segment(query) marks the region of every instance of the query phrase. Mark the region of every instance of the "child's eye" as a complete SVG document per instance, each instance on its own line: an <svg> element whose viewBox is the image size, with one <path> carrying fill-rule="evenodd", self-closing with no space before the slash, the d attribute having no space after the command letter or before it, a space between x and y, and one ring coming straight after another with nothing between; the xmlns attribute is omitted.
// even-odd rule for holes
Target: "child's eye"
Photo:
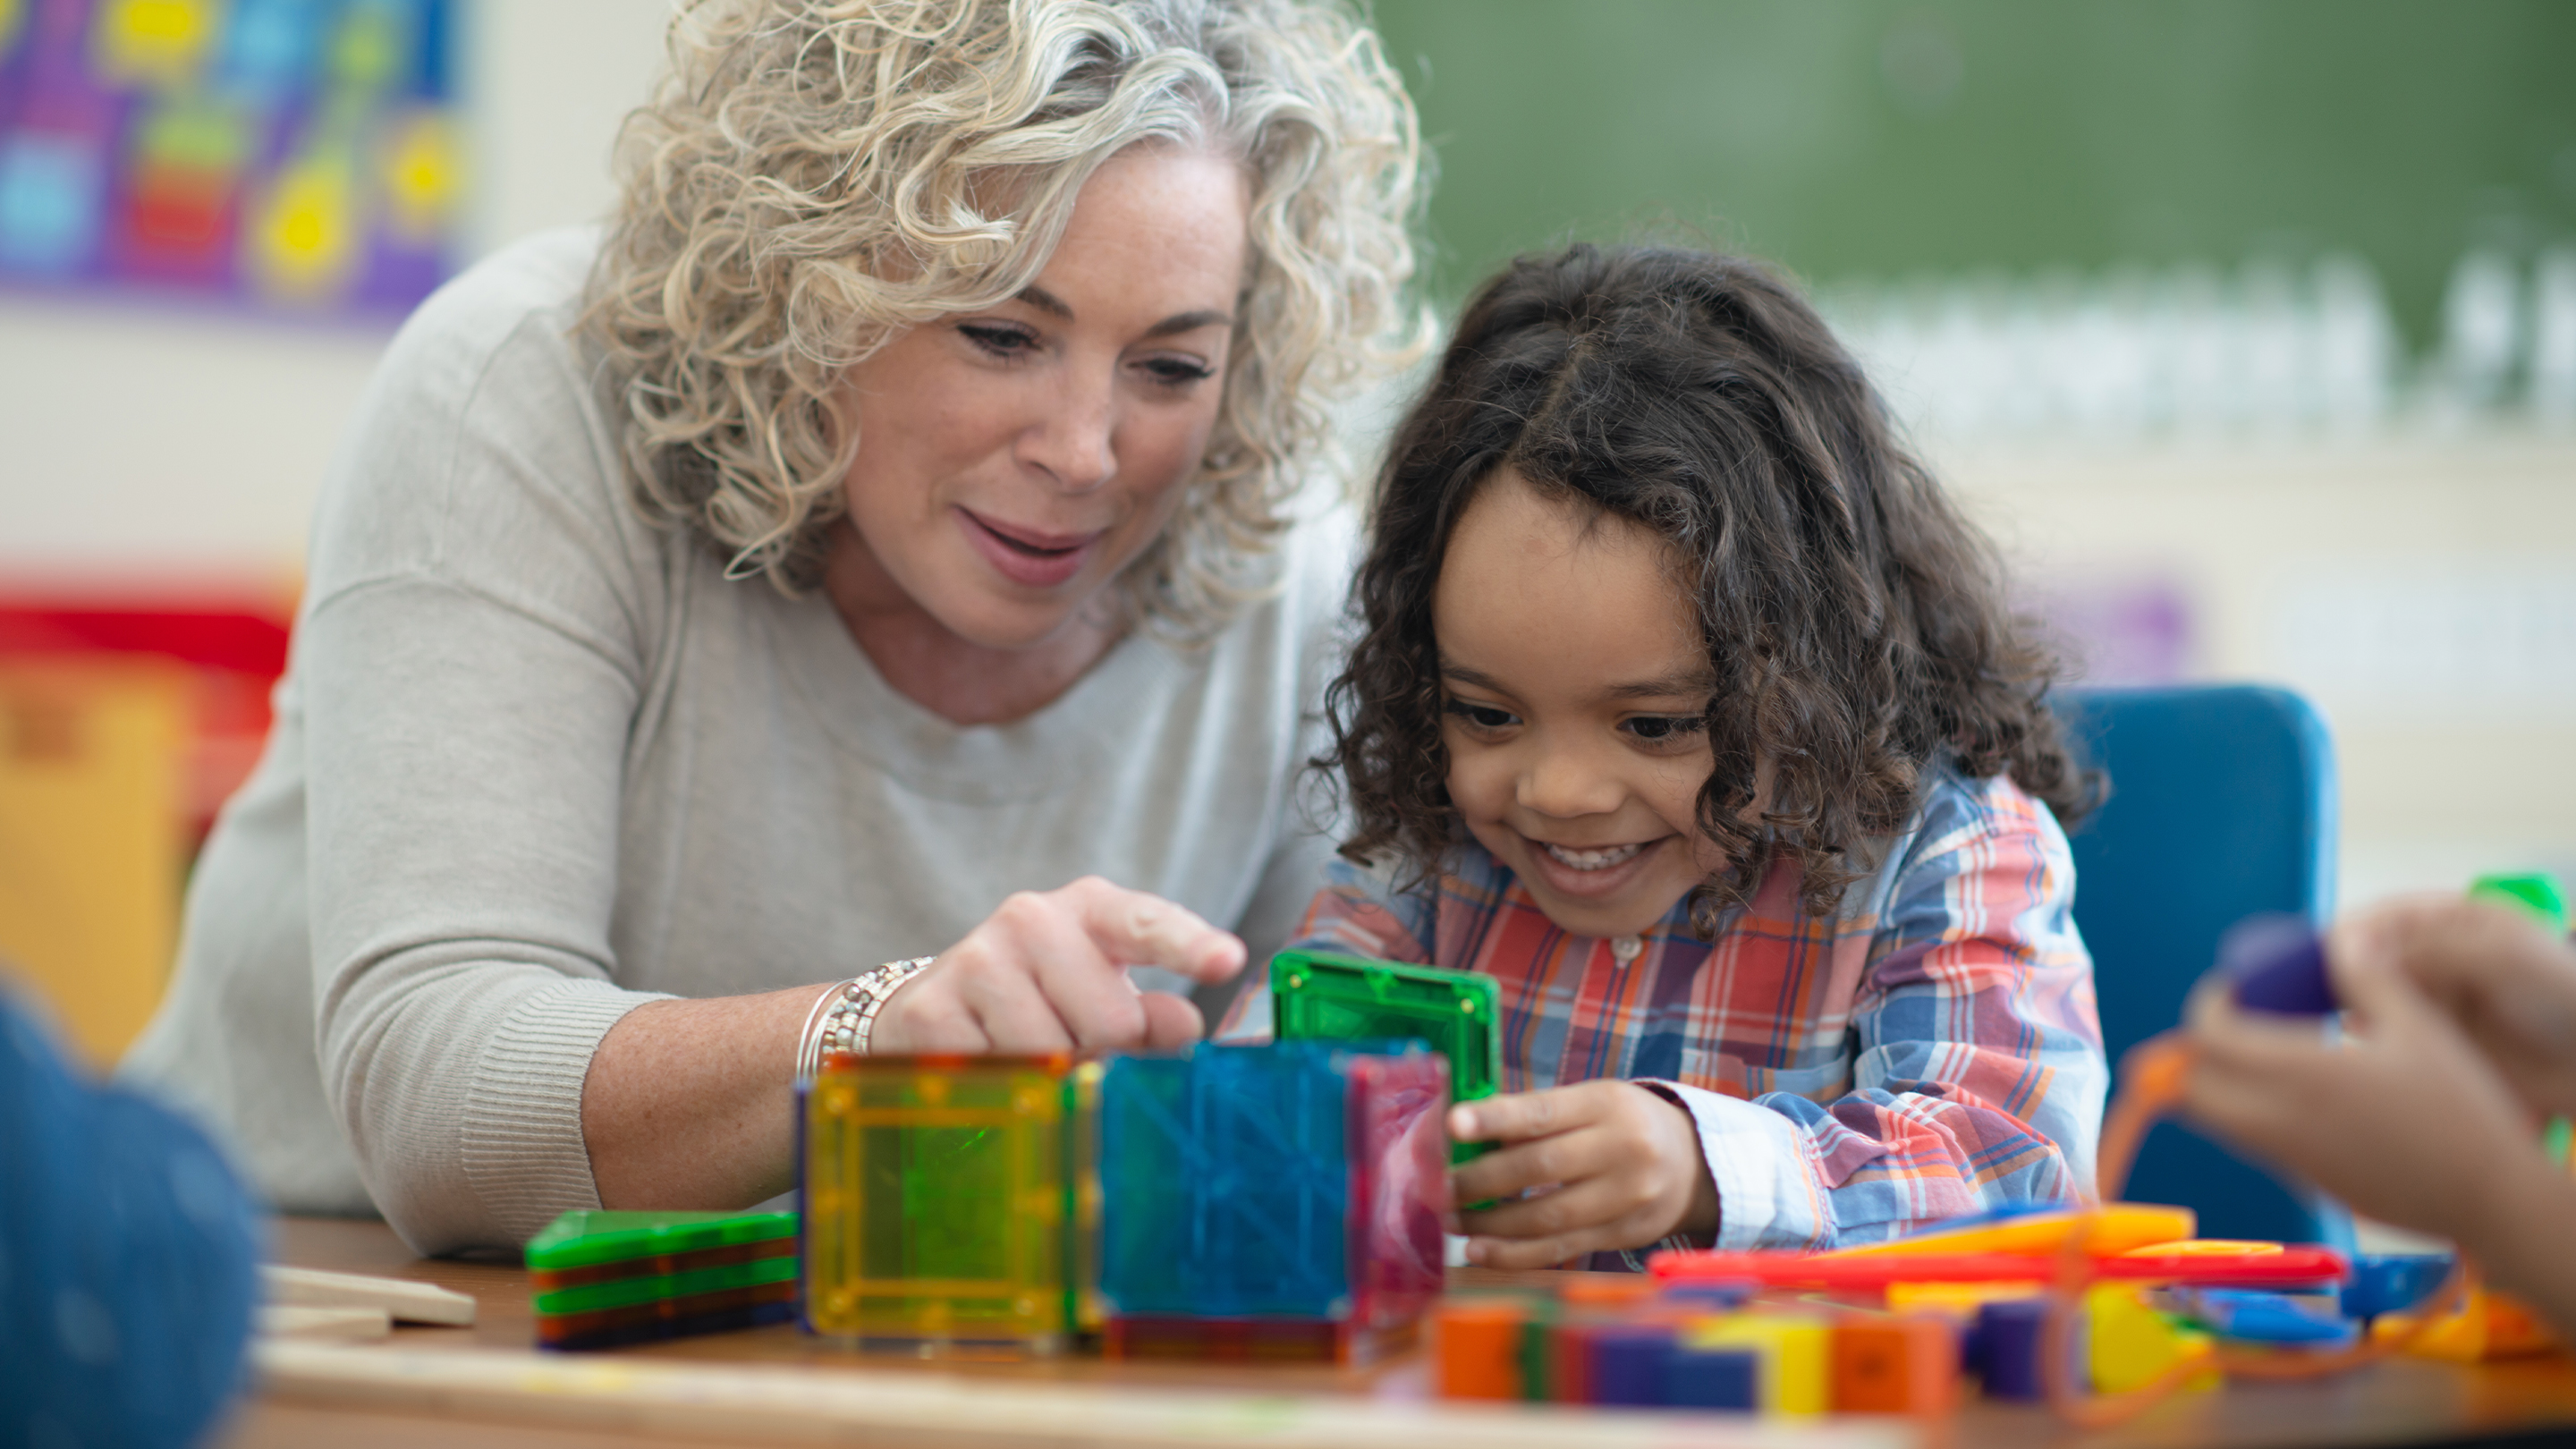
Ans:
<svg viewBox="0 0 2576 1449"><path fill-rule="evenodd" d="M1034 333L1025 328L996 324L965 323L958 325L957 331L983 351L1000 358L1016 358L1034 350L1039 342Z"/></svg>
<svg viewBox="0 0 2576 1449"><path fill-rule="evenodd" d="M1623 722L1623 726L1635 737L1648 744L1661 744L1681 741L1705 730L1705 718L1697 716L1635 716Z"/></svg>
<svg viewBox="0 0 2576 1449"><path fill-rule="evenodd" d="M1516 717L1506 711L1494 707L1461 700L1451 700L1444 705L1447 713L1460 719L1476 729L1497 731L1511 727L1519 722Z"/></svg>

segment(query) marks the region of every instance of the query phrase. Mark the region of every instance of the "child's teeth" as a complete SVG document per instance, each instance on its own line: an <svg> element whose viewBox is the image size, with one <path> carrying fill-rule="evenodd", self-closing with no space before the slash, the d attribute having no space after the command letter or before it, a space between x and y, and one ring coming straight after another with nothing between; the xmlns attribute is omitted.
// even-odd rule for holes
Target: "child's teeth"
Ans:
<svg viewBox="0 0 2576 1449"><path fill-rule="evenodd" d="M1644 847L1638 843L1595 850L1580 850L1550 844L1543 847L1555 858L1574 869L1587 871L1605 869L1631 858Z"/></svg>

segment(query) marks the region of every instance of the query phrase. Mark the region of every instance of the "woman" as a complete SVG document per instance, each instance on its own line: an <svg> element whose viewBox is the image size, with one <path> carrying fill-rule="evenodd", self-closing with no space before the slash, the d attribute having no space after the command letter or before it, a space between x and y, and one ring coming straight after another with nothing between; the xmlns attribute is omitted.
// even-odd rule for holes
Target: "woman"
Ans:
<svg viewBox="0 0 2576 1449"><path fill-rule="evenodd" d="M675 23L673 76L630 131L624 207L611 231L542 237L484 263L424 306L390 350L318 510L307 598L271 749L199 863L177 985L129 1066L222 1123L283 1209L379 1210L422 1252L522 1241L567 1207L741 1206L789 1186L792 1069L827 1037L879 1051L1159 1047L1199 1034L1198 1007L1130 984L1217 987L1290 929L1326 848L1291 798L1347 577L1347 533L1306 487L1327 460L1323 406L1417 328L1400 301L1417 151L1411 109L1368 33L1327 0L707 0Z"/></svg>

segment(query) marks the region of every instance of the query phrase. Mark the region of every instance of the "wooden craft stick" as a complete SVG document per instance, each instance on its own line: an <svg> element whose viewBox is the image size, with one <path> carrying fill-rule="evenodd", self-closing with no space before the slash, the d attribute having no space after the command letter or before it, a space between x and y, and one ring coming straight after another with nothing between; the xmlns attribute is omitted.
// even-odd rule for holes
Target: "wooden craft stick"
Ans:
<svg viewBox="0 0 2576 1449"><path fill-rule="evenodd" d="M329 1341L370 1342L389 1337L393 1320L383 1309L366 1307L312 1307L270 1303L259 1306L256 1332L266 1337Z"/></svg>
<svg viewBox="0 0 2576 1449"><path fill-rule="evenodd" d="M1125 1445L1222 1449L1419 1449L1428 1444L1473 1443L1480 1449L1669 1449L1684 1444L1718 1449L1895 1449L1924 1443L1923 1426L1893 1418L1786 1421L1736 1415L1590 1409L1553 1405L1489 1406L1440 1401L1060 1384L820 1366L745 1367L614 1356L563 1356L476 1349L441 1351L268 1340L253 1351L264 1394L276 1400L360 1410L420 1413L553 1425L614 1433L753 1442L1026 1445L1047 1449Z"/></svg>
<svg viewBox="0 0 2576 1449"><path fill-rule="evenodd" d="M265 1295L268 1303L304 1307L379 1309L398 1322L470 1327L475 1320L475 1300L467 1295L416 1281L270 1265L262 1266Z"/></svg>

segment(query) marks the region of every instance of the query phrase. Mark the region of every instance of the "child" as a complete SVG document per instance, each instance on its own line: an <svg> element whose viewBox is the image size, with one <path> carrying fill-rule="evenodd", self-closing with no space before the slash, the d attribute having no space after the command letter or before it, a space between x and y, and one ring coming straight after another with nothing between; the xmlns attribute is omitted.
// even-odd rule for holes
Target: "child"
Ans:
<svg viewBox="0 0 2576 1449"><path fill-rule="evenodd" d="M1501 985L1504 1094L1452 1110L1454 1136L1505 1144L1453 1174L1456 1202L1502 1202L1461 1216L1471 1262L1514 1269L1663 1244L1817 1248L1879 1240L1933 1220L2012 1203L2069 1200L2089 1180L2106 1079L2088 958L2070 917L2075 881L2058 820L2082 809L2086 787L2041 699L2049 664L2009 623L1988 547L1901 449L1862 374L1804 302L1757 265L1688 251L1578 248L1513 264L1473 299L1433 381L1395 438L1356 595L1364 632L1330 697L1335 753L1356 824L1299 934L1298 946L1489 972ZM1267 1006L1254 991L1240 1029L1260 1032Z"/></svg>

